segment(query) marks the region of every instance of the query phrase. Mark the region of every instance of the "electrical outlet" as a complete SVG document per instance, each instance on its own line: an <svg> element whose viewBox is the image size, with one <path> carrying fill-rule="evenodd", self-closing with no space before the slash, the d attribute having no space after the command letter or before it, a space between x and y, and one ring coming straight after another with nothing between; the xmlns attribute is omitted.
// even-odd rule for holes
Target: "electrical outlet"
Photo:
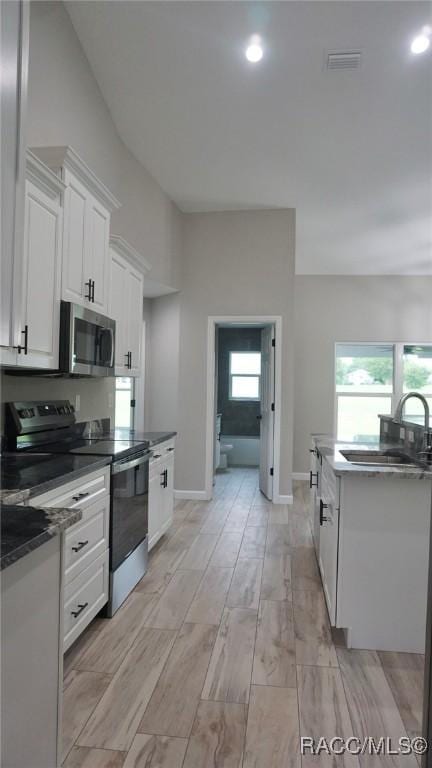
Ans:
<svg viewBox="0 0 432 768"><path fill-rule="evenodd" d="M75 411L77 414L80 410L80 395L78 394L76 394L75 399Z"/></svg>
<svg viewBox="0 0 432 768"><path fill-rule="evenodd" d="M408 440L410 443L414 443L415 439L414 432L411 430L409 430L408 433Z"/></svg>
<svg viewBox="0 0 432 768"><path fill-rule="evenodd" d="M402 427L400 429L400 439L405 439L405 429L406 428Z"/></svg>
<svg viewBox="0 0 432 768"><path fill-rule="evenodd" d="M112 392L111 392L109 393L108 394L108 406L111 410L114 406L114 396Z"/></svg>

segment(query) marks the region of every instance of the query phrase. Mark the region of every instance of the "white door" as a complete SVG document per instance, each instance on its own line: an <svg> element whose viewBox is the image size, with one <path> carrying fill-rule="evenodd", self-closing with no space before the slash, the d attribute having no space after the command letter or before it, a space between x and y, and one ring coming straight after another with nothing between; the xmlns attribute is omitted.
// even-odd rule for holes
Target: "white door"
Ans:
<svg viewBox="0 0 432 768"><path fill-rule="evenodd" d="M109 315L116 322L115 345L115 372L117 376L129 376L127 364L128 359L127 334L127 317L128 309L127 305L128 271L128 265L122 258L113 251L111 251L110 288Z"/></svg>
<svg viewBox="0 0 432 768"><path fill-rule="evenodd" d="M129 376L141 376L141 348L142 334L143 312L143 277L141 273L129 267L127 278L129 286L128 295L128 304L127 308L128 314L128 324L127 339L130 363Z"/></svg>
<svg viewBox="0 0 432 768"><path fill-rule="evenodd" d="M88 275L85 279L91 278L92 282L91 308L107 316L108 309L109 263L109 236L110 214L96 199L90 197L87 201L88 231L88 238L86 252L85 264Z"/></svg>
<svg viewBox="0 0 432 768"><path fill-rule="evenodd" d="M27 354L17 355L17 361L20 365L56 369L58 365L60 299L61 231L61 209L59 199L52 199L28 180L26 186L25 233L23 261L22 285L23 329L26 329Z"/></svg>
<svg viewBox="0 0 432 768"><path fill-rule="evenodd" d="M274 431L274 341L275 335L273 326L262 329L261 356L261 403L260 426L260 474L259 483L261 492L271 501L273 497L273 453Z"/></svg>
<svg viewBox="0 0 432 768"><path fill-rule="evenodd" d="M91 278L85 272L85 249L87 220L86 215L86 203L87 191L75 178L66 172L64 180L68 186L65 192L63 241L63 257L62 296L64 300L85 305L84 294L88 292L88 286L83 285Z"/></svg>

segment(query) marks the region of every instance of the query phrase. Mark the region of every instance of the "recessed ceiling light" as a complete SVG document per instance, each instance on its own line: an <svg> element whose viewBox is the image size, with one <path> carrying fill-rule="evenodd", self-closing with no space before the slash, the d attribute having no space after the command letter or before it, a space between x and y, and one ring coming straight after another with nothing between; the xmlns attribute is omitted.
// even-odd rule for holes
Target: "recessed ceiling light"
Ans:
<svg viewBox="0 0 432 768"><path fill-rule="evenodd" d="M411 44L411 52L415 54L420 54L426 52L430 46L431 27L424 27L421 33L414 38Z"/></svg>
<svg viewBox="0 0 432 768"><path fill-rule="evenodd" d="M246 49L245 52L246 59L251 63L258 63L263 57L263 50L259 36L255 35L250 40L249 44Z"/></svg>

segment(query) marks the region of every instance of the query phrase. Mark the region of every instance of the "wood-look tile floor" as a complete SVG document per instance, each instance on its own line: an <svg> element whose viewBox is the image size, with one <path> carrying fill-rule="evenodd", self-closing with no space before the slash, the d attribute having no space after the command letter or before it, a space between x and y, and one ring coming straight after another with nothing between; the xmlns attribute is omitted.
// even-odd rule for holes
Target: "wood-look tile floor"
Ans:
<svg viewBox="0 0 432 768"><path fill-rule="evenodd" d="M386 763L398 766L418 766L414 758L300 756L299 737L412 736L421 732L423 658L412 654L349 651L335 645L329 623L311 535L306 484L296 482L293 506L273 506L259 493L256 469L232 469L217 476L213 502L177 502L173 526L150 555L149 571L112 620L96 619L65 656L63 760L65 768L292 768L310 768L318 763L330 768Z"/></svg>

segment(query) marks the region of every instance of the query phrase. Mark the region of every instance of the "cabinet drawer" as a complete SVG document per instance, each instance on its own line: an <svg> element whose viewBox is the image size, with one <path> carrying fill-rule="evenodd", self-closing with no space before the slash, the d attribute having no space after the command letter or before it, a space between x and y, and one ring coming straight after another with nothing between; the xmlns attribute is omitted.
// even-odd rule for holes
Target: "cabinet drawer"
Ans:
<svg viewBox="0 0 432 768"><path fill-rule="evenodd" d="M87 568L65 586L64 597L64 651L66 651L72 643L81 633L108 600L109 562L109 554L107 550Z"/></svg>
<svg viewBox="0 0 432 768"><path fill-rule="evenodd" d="M30 504L48 507L80 508L84 510L105 495L109 494L110 482L110 471L108 467L104 471L92 474L73 482L64 485L54 490L30 500Z"/></svg>
<svg viewBox="0 0 432 768"><path fill-rule="evenodd" d="M110 499L106 494L104 497L86 509L81 520L66 531L64 539L64 571L66 584L70 581L79 573L86 568L100 555L108 549L109 541L109 517Z"/></svg>
<svg viewBox="0 0 432 768"><path fill-rule="evenodd" d="M321 497L326 503L330 503L334 507L339 507L339 480L325 459L322 463L321 488Z"/></svg>

